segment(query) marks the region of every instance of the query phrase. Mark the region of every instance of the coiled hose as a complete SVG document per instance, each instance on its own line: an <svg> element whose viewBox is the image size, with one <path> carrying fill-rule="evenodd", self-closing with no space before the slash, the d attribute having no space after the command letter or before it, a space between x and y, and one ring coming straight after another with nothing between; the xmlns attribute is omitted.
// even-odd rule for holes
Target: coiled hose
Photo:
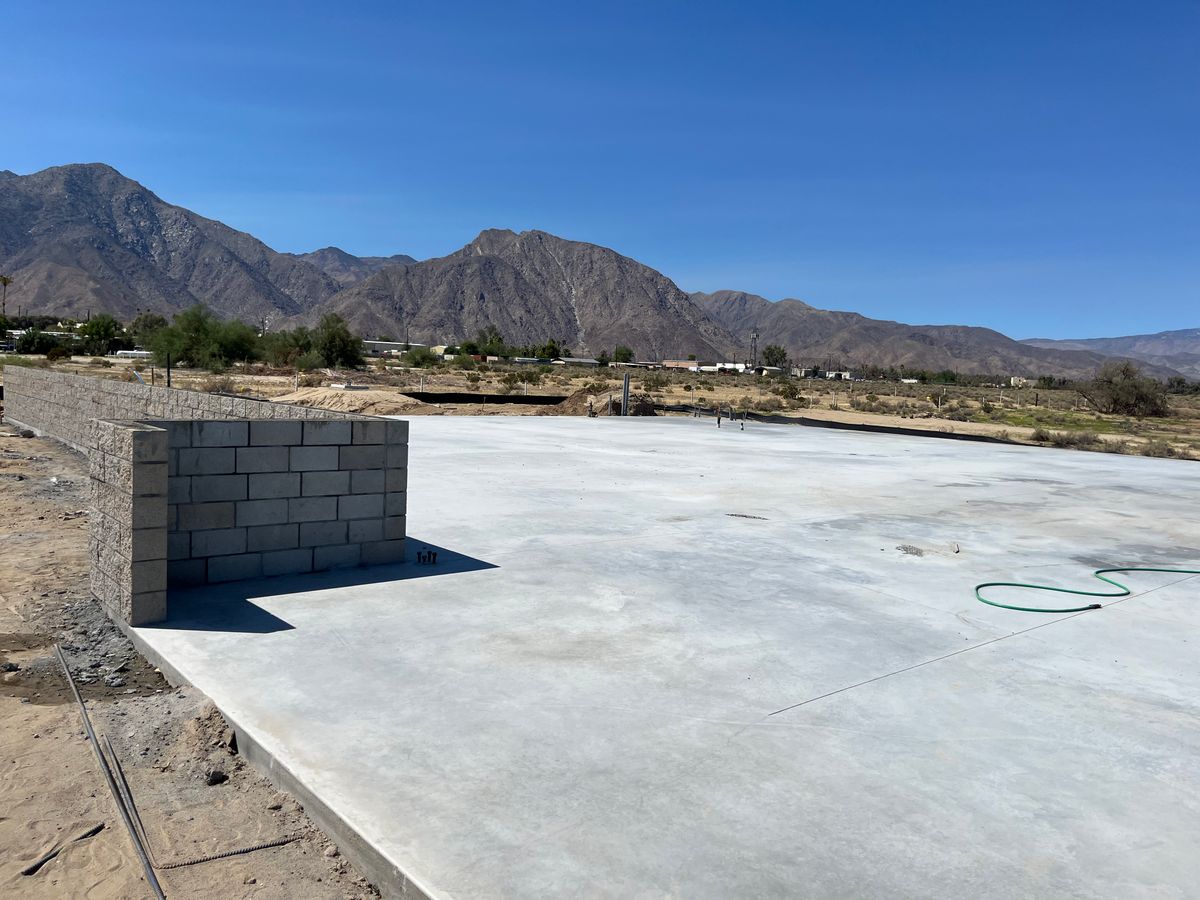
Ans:
<svg viewBox="0 0 1200 900"><path fill-rule="evenodd" d="M1081 606L1058 608L1028 607L1003 603L985 598L981 592L987 587L1010 587L1108 599L1116 599L1131 596L1133 592L1130 588L1111 578L1105 577L1108 573L1129 572L1153 572L1192 575L1200 575L1200 570L1169 568L1134 567L1102 568L1093 573L1094 577L1117 588L1118 592L1090 591L1019 582L987 582L976 585L975 590L976 599L985 604L1000 608L1018 611L1059 614L1079 612L1101 608L1103 604L1093 603Z"/></svg>

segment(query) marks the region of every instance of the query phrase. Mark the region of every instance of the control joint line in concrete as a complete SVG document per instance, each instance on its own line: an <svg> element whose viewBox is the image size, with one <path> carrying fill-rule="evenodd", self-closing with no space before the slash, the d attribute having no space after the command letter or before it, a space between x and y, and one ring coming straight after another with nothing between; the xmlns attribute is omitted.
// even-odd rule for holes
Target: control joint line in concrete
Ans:
<svg viewBox="0 0 1200 900"><path fill-rule="evenodd" d="M1105 605L1098 610L1089 609L1071 614L1002 636L990 639L950 653L914 664L827 692L769 713L767 718L852 690L978 649L1089 613L1096 612L1133 599L1145 596L1158 590L1184 582L1200 576L1191 575L1145 591L1119 599Z"/></svg>

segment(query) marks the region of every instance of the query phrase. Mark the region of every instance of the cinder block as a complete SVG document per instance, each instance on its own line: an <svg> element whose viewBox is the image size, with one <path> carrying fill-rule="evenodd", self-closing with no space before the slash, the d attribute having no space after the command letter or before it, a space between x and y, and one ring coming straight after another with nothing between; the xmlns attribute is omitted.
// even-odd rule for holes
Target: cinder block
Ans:
<svg viewBox="0 0 1200 900"><path fill-rule="evenodd" d="M168 468L165 462L153 463L134 463L132 471L132 491L134 495L139 497L160 496L166 497L168 490Z"/></svg>
<svg viewBox="0 0 1200 900"><path fill-rule="evenodd" d="M127 618L128 623L133 626L141 626L163 621L166 617L167 604L165 586L163 590L137 593L130 596Z"/></svg>
<svg viewBox="0 0 1200 900"><path fill-rule="evenodd" d="M353 567L360 564L361 556L360 546L352 544L337 546L319 546L314 548L313 571L322 571L330 569Z"/></svg>
<svg viewBox="0 0 1200 900"><path fill-rule="evenodd" d="M352 422L352 440L354 444L381 444L385 442L386 436L385 422L381 420Z"/></svg>
<svg viewBox="0 0 1200 900"><path fill-rule="evenodd" d="M196 502L234 501L247 499L247 476L243 474L228 475L191 476L191 501Z"/></svg>
<svg viewBox="0 0 1200 900"><path fill-rule="evenodd" d="M381 518L384 514L384 494L348 494L338 497L338 519Z"/></svg>
<svg viewBox="0 0 1200 900"><path fill-rule="evenodd" d="M130 593L135 594L165 591L167 587L167 562L165 558L134 562L130 564Z"/></svg>
<svg viewBox="0 0 1200 900"><path fill-rule="evenodd" d="M315 471L313 472L304 472L302 479L302 496L335 496L350 493L350 473L343 471Z"/></svg>
<svg viewBox="0 0 1200 900"><path fill-rule="evenodd" d="M279 524L288 522L288 499L261 499L243 501L236 504L236 526L255 526Z"/></svg>
<svg viewBox="0 0 1200 900"><path fill-rule="evenodd" d="M178 475L210 475L231 474L235 472L235 448L205 447L203 448L186 448L178 451Z"/></svg>
<svg viewBox="0 0 1200 900"><path fill-rule="evenodd" d="M298 535L299 524L292 523L251 527L247 529L247 551L273 551L290 549L298 547L299 540Z"/></svg>
<svg viewBox="0 0 1200 900"><path fill-rule="evenodd" d="M273 576L311 572L313 568L313 548L301 548L262 553L262 575L267 576Z"/></svg>
<svg viewBox="0 0 1200 900"><path fill-rule="evenodd" d="M301 473L278 472L280 473L252 474L248 475L248 500L258 499L299 497L301 493Z"/></svg>
<svg viewBox="0 0 1200 900"><path fill-rule="evenodd" d="M272 420L274 421L256 421L250 422L250 444L255 446L262 445L270 445L279 446L300 444L302 440L302 423L298 422Z"/></svg>
<svg viewBox="0 0 1200 900"><path fill-rule="evenodd" d="M165 528L167 523L167 499L164 495L163 496L147 497L132 498L132 508L130 518L130 527L135 529L152 528Z"/></svg>
<svg viewBox="0 0 1200 900"><path fill-rule="evenodd" d="M407 489L407 469L387 469L385 479L385 489L389 492L405 492Z"/></svg>
<svg viewBox="0 0 1200 900"><path fill-rule="evenodd" d="M386 442L389 444L407 444L409 439L409 421L390 419L385 421L385 426Z"/></svg>
<svg viewBox="0 0 1200 900"><path fill-rule="evenodd" d="M406 516L389 516L384 519L384 538L389 540L396 539L402 539L406 537Z"/></svg>
<svg viewBox="0 0 1200 900"><path fill-rule="evenodd" d="M408 446L406 442L402 444L391 444L387 445L386 458L386 466L389 468L406 468L408 464Z"/></svg>
<svg viewBox="0 0 1200 900"><path fill-rule="evenodd" d="M344 470L367 469L382 469L385 461L385 445L347 445L339 447L339 469Z"/></svg>
<svg viewBox="0 0 1200 900"><path fill-rule="evenodd" d="M327 470L338 470L338 446L295 446L290 448L290 471L297 472Z"/></svg>
<svg viewBox="0 0 1200 900"><path fill-rule="evenodd" d="M213 530L195 531L191 532L191 553L193 558L222 556L245 553L247 548L246 528L223 528Z"/></svg>
<svg viewBox="0 0 1200 900"><path fill-rule="evenodd" d="M386 541L370 542L361 545L361 561L363 565L379 565L404 562L405 558L405 540L387 540Z"/></svg>
<svg viewBox="0 0 1200 900"><path fill-rule="evenodd" d="M167 432L167 442L170 449L186 448L191 446L191 421L166 421L157 424Z"/></svg>
<svg viewBox="0 0 1200 900"><path fill-rule="evenodd" d="M177 507L178 521L178 530L183 531L209 529L232 528L235 524L235 504L231 502L218 502L199 504L185 504Z"/></svg>
<svg viewBox="0 0 1200 900"><path fill-rule="evenodd" d="M229 447L246 446L248 442L248 422L214 421L201 421L192 422L192 447ZM220 398L214 398L216 402L220 403Z"/></svg>
<svg viewBox="0 0 1200 900"><path fill-rule="evenodd" d="M187 559L190 558L190 532L175 532L167 535L169 568L168 569L168 576L170 573L171 565L174 561Z"/></svg>
<svg viewBox="0 0 1200 900"><path fill-rule="evenodd" d="M350 444L352 439L351 423L347 421L305 421L303 425L303 444L308 445L333 445Z"/></svg>
<svg viewBox="0 0 1200 900"><path fill-rule="evenodd" d="M131 560L136 562L144 560L163 559L168 557L167 532L165 528L132 529L131 550Z"/></svg>
<svg viewBox="0 0 1200 900"><path fill-rule="evenodd" d="M262 555L257 553L249 553L237 555L212 557L208 561L208 582L217 583L255 578L262 576Z"/></svg>
<svg viewBox="0 0 1200 900"><path fill-rule="evenodd" d="M337 497L313 497L311 498L295 498L289 499L289 522L308 522L333 520L337 518Z"/></svg>
<svg viewBox="0 0 1200 900"><path fill-rule="evenodd" d="M361 519L348 522L348 543L358 543L381 541L384 537L384 530L383 519L375 518L373 519Z"/></svg>
<svg viewBox="0 0 1200 900"><path fill-rule="evenodd" d="M188 559L170 562L168 569L168 583L170 587L182 587L203 584L207 581L207 572L206 559Z"/></svg>
<svg viewBox="0 0 1200 900"><path fill-rule="evenodd" d="M168 491L167 496L168 502L172 504L187 503L191 500L190 488L191 480L189 476L177 476L168 478Z"/></svg>
<svg viewBox="0 0 1200 900"><path fill-rule="evenodd" d="M385 472L381 469L364 469L350 472L350 493L383 493L386 488Z"/></svg>
<svg viewBox="0 0 1200 900"><path fill-rule="evenodd" d="M289 471L289 448L282 446L242 447L237 449L237 471L249 473L276 473Z"/></svg>
<svg viewBox="0 0 1200 900"><path fill-rule="evenodd" d="M402 516L406 514L406 493L400 492L390 492L385 495L386 497L384 514L388 516Z"/></svg>
<svg viewBox="0 0 1200 900"><path fill-rule="evenodd" d="M300 524L299 541L301 547L308 547L325 545L344 544L347 538L347 523L343 521L309 522Z"/></svg>

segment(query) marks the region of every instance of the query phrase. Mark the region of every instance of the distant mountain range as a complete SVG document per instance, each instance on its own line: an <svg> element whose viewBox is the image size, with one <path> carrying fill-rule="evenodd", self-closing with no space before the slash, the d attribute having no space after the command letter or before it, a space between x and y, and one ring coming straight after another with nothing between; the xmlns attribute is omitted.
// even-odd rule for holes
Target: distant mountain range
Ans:
<svg viewBox="0 0 1200 900"><path fill-rule="evenodd" d="M1050 349L1078 349L1101 353L1110 356L1126 357L1166 369L1172 369L1192 379L1200 379L1200 328L1196 328L1122 337L1066 340L1028 339L1022 342L1031 346Z"/></svg>
<svg viewBox="0 0 1200 900"><path fill-rule="evenodd" d="M749 354L749 334L758 332L758 347L781 343L797 362L850 366L869 364L985 374L1087 376L1111 356L1136 358L1155 374L1200 376L1200 329L1134 337L1072 341L1016 341L989 329L952 325L913 325L870 319L855 313L822 310L795 299L776 301L736 291L687 294L664 275L613 250L536 231L485 230L463 248L444 257L418 261L409 256L357 257L333 246L303 254L278 253L250 235L167 202L105 164L81 164L53 168L25 176L0 171L0 272L14 277L8 292L8 309L78 318L105 310L127 321L141 310L170 315L201 301L223 317L269 322L272 328L316 321L324 312L339 312L365 337L407 338L419 343L454 343L492 324L512 343L540 343L552 338L582 355L626 344L641 358L743 359Z"/></svg>

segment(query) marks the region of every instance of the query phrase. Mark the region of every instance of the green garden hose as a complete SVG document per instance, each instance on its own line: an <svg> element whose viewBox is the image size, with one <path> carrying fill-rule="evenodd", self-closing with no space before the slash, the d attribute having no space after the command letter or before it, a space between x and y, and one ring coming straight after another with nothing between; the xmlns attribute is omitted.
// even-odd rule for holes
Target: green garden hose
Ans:
<svg viewBox="0 0 1200 900"><path fill-rule="evenodd" d="M1094 577L1117 588L1117 592L1100 592L1072 589L1027 583L1009 582L988 582L975 585L975 596L982 603L1000 608L1018 611L1048 613L1072 613L1102 608L1102 604L1098 603L1066 608L1044 608L1026 607L1006 604L985 598L982 594L983 589L991 587L1012 587L1031 590L1045 591L1075 595L1111 599L1128 597L1133 593L1131 589L1111 578L1104 577L1107 573L1126 572L1151 572L1200 575L1200 570L1140 567L1098 569L1093 573Z"/></svg>

